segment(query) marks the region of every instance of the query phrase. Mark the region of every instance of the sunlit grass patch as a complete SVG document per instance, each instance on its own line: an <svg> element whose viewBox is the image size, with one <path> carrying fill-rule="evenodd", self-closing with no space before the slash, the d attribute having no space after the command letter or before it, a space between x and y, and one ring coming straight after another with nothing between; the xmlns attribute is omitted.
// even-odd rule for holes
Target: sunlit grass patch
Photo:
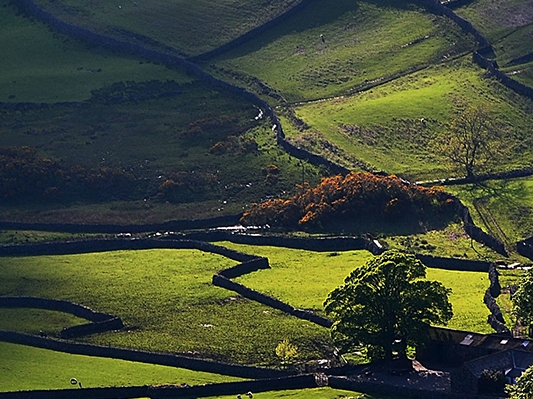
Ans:
<svg viewBox="0 0 533 399"><path fill-rule="evenodd" d="M120 386L134 386L164 384L178 384L187 383L191 385L235 381L241 380L239 378L166 366L155 365L114 359L110 359L70 354L26 346L0 342L0 353L2 353L2 363L0 367L0 391L6 392L24 390L53 389L69 389L79 387L69 382L73 378L85 388Z"/></svg>
<svg viewBox="0 0 533 399"><path fill-rule="evenodd" d="M448 177L450 172L442 155L435 152L436 147L433 140L445 130L446 123L451 121L458 110L467 105L486 105L527 142L526 132L530 129L525 123L530 117L527 110L529 102L519 98L492 80L484 78L484 72L475 66L467 58L432 67L356 95L300 105L296 109L296 114L310 126L309 130L301 132L290 130L291 140L316 152L322 153L332 146L339 148L347 154L361 160L374 169L400 175L413 180ZM521 150L521 164L531 156L527 150ZM506 161L506 168L518 167L514 158Z"/></svg>
<svg viewBox="0 0 533 399"><path fill-rule="evenodd" d="M270 364L275 361L275 349L277 344L288 337L301 348L302 359L322 357L324 348L328 346L328 330L253 302L240 298L234 293L210 284L214 273L237 263L224 257L195 250L148 250L144 251L123 251L77 255L0 258L0 295L36 296L57 299L65 299L88 306L94 310L116 315L122 318L126 327L121 331L86 337L85 342L163 352L184 353L193 356L253 364ZM47 326L54 332L64 327L62 323ZM25 325L15 323L14 327L26 329Z"/></svg>
<svg viewBox="0 0 533 399"><path fill-rule="evenodd" d="M223 243L227 246L268 257L272 268L268 270L263 270L238 278L237 281L260 292L265 293L290 304L295 307L309 308L319 312L323 309L322 304L330 291L343 284L344 280L352 270L366 263L372 256L368 251L350 251L334 253L320 252L263 246L252 246ZM485 322L489 312L483 302L483 296L489 285L488 274L484 272L465 272L427 268L427 278L431 280L437 280L453 290L450 300L453 306L454 316L449 324L450 328L486 333L491 332L491 327Z"/></svg>

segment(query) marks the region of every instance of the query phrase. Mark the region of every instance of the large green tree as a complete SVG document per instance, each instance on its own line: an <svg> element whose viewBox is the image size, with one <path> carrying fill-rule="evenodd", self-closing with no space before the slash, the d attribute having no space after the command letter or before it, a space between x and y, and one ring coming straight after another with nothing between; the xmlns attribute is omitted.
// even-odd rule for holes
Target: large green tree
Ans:
<svg viewBox="0 0 533 399"><path fill-rule="evenodd" d="M426 268L415 256L397 251L388 251L372 259L363 266L356 269L346 278L344 284L331 292L325 302L325 311L334 321L331 332L335 342L340 345L344 352L363 346L367 347L372 358L393 359L393 351L397 351L401 357L405 357L407 345L417 345L424 341L431 324L446 324L452 317L452 307L448 298L451 291L439 282L426 280Z"/></svg>
<svg viewBox="0 0 533 399"><path fill-rule="evenodd" d="M522 324L531 324L533 321L533 269L529 269L521 278L517 290L512 296L513 308L513 312Z"/></svg>

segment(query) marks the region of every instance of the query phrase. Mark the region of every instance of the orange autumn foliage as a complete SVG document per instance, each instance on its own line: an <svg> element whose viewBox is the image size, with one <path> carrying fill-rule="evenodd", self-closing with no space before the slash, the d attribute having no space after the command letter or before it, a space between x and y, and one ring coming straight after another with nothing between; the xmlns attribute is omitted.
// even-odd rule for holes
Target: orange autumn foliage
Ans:
<svg viewBox="0 0 533 399"><path fill-rule="evenodd" d="M415 216L422 219L449 209L454 205L449 196L438 188L427 188L409 183L393 175L384 177L368 173L357 172L346 175L323 178L320 184L313 188L306 185L298 187L297 194L288 199L276 199L253 205L242 217L241 222L246 225L268 225L290 227L323 225L336 220L342 220L348 218L363 218L372 217L387 220L392 220Z"/></svg>

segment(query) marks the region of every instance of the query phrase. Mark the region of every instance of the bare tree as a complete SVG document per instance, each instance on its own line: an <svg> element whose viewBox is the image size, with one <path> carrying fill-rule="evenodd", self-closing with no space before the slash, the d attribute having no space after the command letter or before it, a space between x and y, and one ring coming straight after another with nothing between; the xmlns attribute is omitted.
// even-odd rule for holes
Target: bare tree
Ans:
<svg viewBox="0 0 533 399"><path fill-rule="evenodd" d="M452 121L446 134L441 138L440 145L440 151L448 160L452 168L458 171L464 171L466 176L470 178L481 172L485 172L489 171L508 154L509 142L504 139L504 134L505 128L497 123L485 107L481 106L467 108L456 118Z"/></svg>

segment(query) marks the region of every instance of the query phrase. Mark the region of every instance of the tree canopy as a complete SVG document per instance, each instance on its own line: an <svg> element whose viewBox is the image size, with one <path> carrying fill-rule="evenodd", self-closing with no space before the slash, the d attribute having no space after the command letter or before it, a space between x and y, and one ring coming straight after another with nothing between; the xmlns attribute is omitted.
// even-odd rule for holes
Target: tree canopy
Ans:
<svg viewBox="0 0 533 399"><path fill-rule="evenodd" d="M424 341L431 324L446 324L454 314L448 296L452 291L439 282L425 280L426 268L414 255L402 253L398 251L389 251L372 259L363 266L356 269L345 279L344 284L331 292L325 302L325 311L334 321L331 332L334 340L344 352L363 346L367 347L372 358L392 359L394 350L401 357L405 357L407 345L418 345Z"/></svg>
<svg viewBox="0 0 533 399"><path fill-rule="evenodd" d="M523 324L529 324L533 322L533 269L530 269L522 276L517 291L512 295L513 307L513 311L517 318L520 319Z"/></svg>
<svg viewBox="0 0 533 399"><path fill-rule="evenodd" d="M506 391L509 395L509 399L531 399L533 396L533 366L527 369L516 381L514 385L506 385Z"/></svg>

